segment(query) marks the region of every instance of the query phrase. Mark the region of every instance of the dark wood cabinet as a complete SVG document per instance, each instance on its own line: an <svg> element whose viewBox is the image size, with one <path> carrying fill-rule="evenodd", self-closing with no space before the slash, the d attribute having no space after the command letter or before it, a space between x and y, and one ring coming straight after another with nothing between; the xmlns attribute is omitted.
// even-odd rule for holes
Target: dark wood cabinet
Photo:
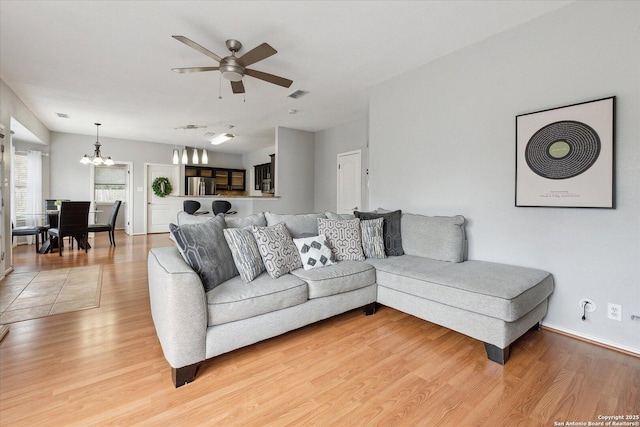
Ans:
<svg viewBox="0 0 640 427"><path fill-rule="evenodd" d="M194 177L215 178L216 191L245 191L246 179L246 170L242 169L234 169L210 167L205 167L185 166L185 178Z"/></svg>

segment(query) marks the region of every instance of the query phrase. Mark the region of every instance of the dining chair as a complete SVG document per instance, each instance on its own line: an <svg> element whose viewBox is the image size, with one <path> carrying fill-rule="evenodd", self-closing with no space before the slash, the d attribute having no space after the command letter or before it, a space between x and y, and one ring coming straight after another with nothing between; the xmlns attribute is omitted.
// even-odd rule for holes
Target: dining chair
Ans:
<svg viewBox="0 0 640 427"><path fill-rule="evenodd" d="M84 247L86 253L88 250L88 219L90 202L78 201L63 201L61 207L58 222L58 227L53 227L48 230L50 236L57 238L60 256L62 256L64 237L70 236L79 242L79 248Z"/></svg>
<svg viewBox="0 0 640 427"><path fill-rule="evenodd" d="M36 253L40 252L40 236L42 236L44 241L48 228L49 227L43 226L24 226L14 227L12 222L12 238L18 236L35 236L36 244Z"/></svg>
<svg viewBox="0 0 640 427"><path fill-rule="evenodd" d="M89 232L108 232L109 234L110 245L116 246L114 233L115 229L115 225L117 217L122 201L121 200L117 200L113 203L109 219L109 223L105 224L89 224L88 229Z"/></svg>

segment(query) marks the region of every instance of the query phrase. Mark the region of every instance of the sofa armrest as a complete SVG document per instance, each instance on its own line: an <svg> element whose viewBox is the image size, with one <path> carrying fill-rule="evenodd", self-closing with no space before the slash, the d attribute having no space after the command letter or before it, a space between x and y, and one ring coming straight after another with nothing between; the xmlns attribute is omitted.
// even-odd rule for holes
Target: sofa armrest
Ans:
<svg viewBox="0 0 640 427"><path fill-rule="evenodd" d="M207 313L205 291L199 276L184 260L176 247L164 247L151 249L148 256L148 277L151 312L156 331L165 357L173 368L179 368L197 363L205 359L206 349Z"/></svg>

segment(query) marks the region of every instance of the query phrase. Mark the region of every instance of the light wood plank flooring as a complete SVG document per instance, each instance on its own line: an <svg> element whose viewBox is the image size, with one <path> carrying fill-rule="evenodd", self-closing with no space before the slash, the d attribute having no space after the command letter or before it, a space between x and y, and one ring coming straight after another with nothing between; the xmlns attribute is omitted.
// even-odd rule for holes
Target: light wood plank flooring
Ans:
<svg viewBox="0 0 640 427"><path fill-rule="evenodd" d="M118 248L109 247L107 236L97 235L88 254L67 249L61 259L57 254L35 255L32 247L21 246L15 252L15 271L33 271L102 263L104 269L100 307L12 324L10 331L0 344L0 426L115 425L200 425L367 426L371 425L434 426L555 426L568 422L598 422L598 416L640 414L640 359L548 331L530 332L512 346L512 358L504 367L487 360L482 343L384 306L369 318L353 311L219 357L200 366L195 382L174 390L168 366L163 357L151 319L148 299L146 257L150 247L172 245L166 234L131 237L117 233Z"/></svg>

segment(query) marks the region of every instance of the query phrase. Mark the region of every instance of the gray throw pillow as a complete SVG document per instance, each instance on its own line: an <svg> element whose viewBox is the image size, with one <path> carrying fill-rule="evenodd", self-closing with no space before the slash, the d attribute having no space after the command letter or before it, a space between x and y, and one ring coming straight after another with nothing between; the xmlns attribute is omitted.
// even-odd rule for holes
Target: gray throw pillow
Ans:
<svg viewBox="0 0 640 427"><path fill-rule="evenodd" d="M253 234L250 229L228 228L223 230L225 238L229 246L232 253L233 259L243 281L249 283L263 272L265 268Z"/></svg>
<svg viewBox="0 0 640 427"><path fill-rule="evenodd" d="M223 215L219 215L205 222L197 224L186 224L179 226L173 224L169 226L171 233L175 240L179 250L185 260L201 278L206 292L214 288L225 281L238 275L231 251L224 237L223 231L226 227Z"/></svg>
<svg viewBox="0 0 640 427"><path fill-rule="evenodd" d="M289 272L302 267L301 260L296 247L284 223L280 223L270 227L262 227L252 226L251 230L254 236L264 264L267 271L273 278L277 278Z"/></svg>
<svg viewBox="0 0 640 427"><path fill-rule="evenodd" d="M404 254L402 245L401 224L402 213L400 209L395 211L384 213L354 211L355 217L365 220L369 220L379 218L384 218L383 231L386 256L399 256Z"/></svg>
<svg viewBox="0 0 640 427"><path fill-rule="evenodd" d="M360 219L346 220L332 220L321 218L317 218L319 234L324 234L328 242L337 261L346 260L354 260L361 261L365 260L362 248L362 244L360 223Z"/></svg>
<svg viewBox="0 0 640 427"><path fill-rule="evenodd" d="M385 249L383 233L383 227L384 217L371 220L363 220L360 222L362 235L362 243L364 254L366 258L386 258L386 254Z"/></svg>

